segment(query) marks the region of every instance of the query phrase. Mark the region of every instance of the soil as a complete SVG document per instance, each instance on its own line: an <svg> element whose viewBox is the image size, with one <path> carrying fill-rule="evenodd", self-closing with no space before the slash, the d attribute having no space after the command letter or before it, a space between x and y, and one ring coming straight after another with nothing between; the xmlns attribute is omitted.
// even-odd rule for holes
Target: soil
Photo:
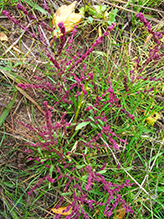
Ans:
<svg viewBox="0 0 164 219"><path fill-rule="evenodd" d="M29 89L31 90L26 90L27 94L35 101L39 104L41 111L33 104L20 93L18 94L14 104L12 107L8 116L0 129L2 131L0 134L0 141L4 139L0 148L0 168L8 166L9 175L2 171L3 181L6 177L10 176L12 178L16 176L11 172L15 170L22 172L27 170L32 163L26 163L27 155L24 151L27 147L23 138L29 140L35 136L23 129L18 120L27 124L32 124L41 127L45 122L43 112L44 108L42 104L46 96L43 92ZM44 80L51 82L48 78L41 73L45 70L46 61L42 58L45 53L44 46L38 43L38 48L35 47L35 43L30 39L28 35L24 34L17 44L14 45L14 49L7 53L6 60L10 58L10 63L20 76L34 83L38 83L34 75L41 76ZM80 35L74 41L70 54L72 56L77 52L83 53L86 52L87 47L91 45L98 36L98 32L96 27L94 31L92 25L88 25L83 28ZM0 32L5 30L1 27L3 27L8 31L7 35L10 41L1 43L0 57L2 57L4 51L12 45L19 37L21 33L19 27L3 16L1 14L0 21ZM11 88L10 84L14 85L17 84L8 77L6 82L6 76L1 73L0 96L0 116L6 107L11 101L13 97L13 92L15 88ZM40 210L37 210L35 218L40 218L48 214L42 210L48 208L49 208L53 202L57 201L57 193L55 194L46 194L46 201L43 205L44 197L43 197L37 201L36 206L40 206ZM21 24L26 24L29 22L23 18L21 13L15 7L5 6L5 10L10 12L15 18L20 19ZM6 207L3 201L3 195L5 194L3 186L0 183L0 219L4 218L1 213L7 211ZM24 60L21 57L28 52L28 48L33 48L32 54L28 54ZM104 51L106 45L101 44L97 49L99 51ZM54 112L52 119L54 123L58 120L58 116ZM159 103L164 101L164 96L159 96L158 99ZM43 8L42 1L38 1L38 4ZM127 19L126 31L130 26ZM9 198L12 207L14 206L14 202ZM42 17L41 12L36 12L38 16ZM47 38L51 37L48 31L46 33ZM163 121L160 121L161 129L163 128ZM42 50L42 56L37 52ZM59 106L54 106L55 103L51 102L54 108ZM31 204L34 197L30 197ZM59 7L58 1L54 3ZM13 66L17 63L21 63L17 66ZM79 6L82 6L81 0L79 4ZM20 49L21 53L15 50ZM11 194L14 190L11 187ZM21 180L25 180L22 175ZM31 116L31 111L33 115L33 119ZM28 65L24 62L32 64ZM54 75L52 79L56 79ZM162 3L160 7L163 7ZM23 60L23 63L19 60Z"/></svg>

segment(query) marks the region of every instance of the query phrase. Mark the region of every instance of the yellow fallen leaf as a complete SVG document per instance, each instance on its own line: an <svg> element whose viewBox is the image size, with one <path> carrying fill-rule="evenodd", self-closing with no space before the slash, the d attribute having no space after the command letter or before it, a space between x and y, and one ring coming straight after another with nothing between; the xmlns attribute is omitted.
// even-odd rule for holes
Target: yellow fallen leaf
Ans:
<svg viewBox="0 0 164 219"><path fill-rule="evenodd" d="M52 19L53 27L56 27L54 28L58 29L58 23L63 22L66 29L66 33L67 33L73 30L74 26L79 23L82 19L82 18L81 14L73 12L77 3L77 1L74 1L73 3L68 6L64 5L63 5L57 9L56 13L53 16L53 21ZM56 37L60 35L60 32L58 32L54 31L54 36L56 36Z"/></svg>
<svg viewBox="0 0 164 219"><path fill-rule="evenodd" d="M125 216L126 212L126 209L122 207L122 204L121 207L117 210L118 214L117 212L116 217L113 218L115 219L121 219Z"/></svg>
<svg viewBox="0 0 164 219"><path fill-rule="evenodd" d="M71 213L71 209L70 209L66 212L62 212L66 209L67 209L68 206L64 206L66 207L61 207L57 209L56 208L52 208L51 211L56 214L66 215L70 215Z"/></svg>
<svg viewBox="0 0 164 219"><path fill-rule="evenodd" d="M151 114L147 119L146 117L146 121L149 125L153 126L156 121L161 118L160 114L158 113L155 113Z"/></svg>
<svg viewBox="0 0 164 219"><path fill-rule="evenodd" d="M55 21L54 25L55 23L56 25L60 22L66 23L65 22L70 14L72 13L75 8L75 7L77 3L77 1L74 1L73 3L67 6L65 5L63 5L57 9L57 10L53 17Z"/></svg>
<svg viewBox="0 0 164 219"><path fill-rule="evenodd" d="M6 36L7 35L2 32L0 32L0 41L8 41L8 37Z"/></svg>

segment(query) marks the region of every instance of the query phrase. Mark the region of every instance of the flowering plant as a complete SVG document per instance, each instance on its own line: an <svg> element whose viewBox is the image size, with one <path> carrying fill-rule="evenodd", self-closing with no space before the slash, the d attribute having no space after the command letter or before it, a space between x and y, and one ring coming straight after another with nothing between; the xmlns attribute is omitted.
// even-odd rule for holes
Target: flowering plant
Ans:
<svg viewBox="0 0 164 219"><path fill-rule="evenodd" d="M40 89L49 95L49 91L54 95L55 105L60 107L61 111L55 124L52 123L51 116L55 113L54 107L49 105L45 100L43 104L45 109L44 114L46 125L40 128L25 124L19 121L20 124L36 134L36 141L29 144L25 152L29 155L28 160L32 160L41 165L43 177L37 181L33 187L28 191L28 195L32 194L35 190L39 190L39 186L44 183L51 183L54 188L59 187L61 193L57 207L58 208L62 205L64 201L69 199L70 204L64 212L73 211L65 218L79 218L81 214L83 218L92 218L93 209L101 209L101 214L110 218L116 206L122 205L122 207L126 209L126 213L133 212L130 206L127 205L125 200L121 194L122 190L132 185L128 179L120 183L107 177L111 166L115 165L118 169L123 166L115 160L112 160L113 152L119 150L121 144L128 145L128 142L123 138L111 127L109 115L114 111L118 111L119 116L127 119L129 123L133 123L135 116L123 107L115 91L112 81L112 77L109 74L104 87L99 85L96 73L88 72L86 63L83 62L93 53L95 47L101 44L103 40L116 26L114 23L108 27L102 36L98 38L84 54L77 53L68 61L68 54L71 49L71 45L77 32L76 26L67 41L68 45L66 49L66 33L64 25L61 21L58 25L61 31L60 42L55 55L52 51L49 43L45 38L40 28L38 28L39 36L31 31L27 27L22 25L7 12L3 10L2 13L24 30L34 39L40 41L45 47L47 58L54 65L57 78L55 83L46 82L40 77L36 76L38 84L17 84L17 86L23 89ZM129 96L136 80L154 80L163 82L163 79L157 79L153 77L145 78L141 76L142 71L150 62L155 61L161 58L163 54L158 54L159 50L163 46L160 40L164 32L156 33L152 32L149 24L140 13L137 16L153 36L154 42L158 45L151 51L144 67L140 66L139 59L136 60L138 72L137 76L131 70L129 79L126 75L123 78L123 83L125 95ZM23 12L28 18L47 30L53 33L53 28L49 27L43 22L39 20L31 14L22 6L18 3L17 8ZM155 88L146 89L137 92L151 92ZM63 54L65 57L60 61L55 58ZM83 63L82 70L78 72L77 69ZM61 218L59 213L55 218Z"/></svg>

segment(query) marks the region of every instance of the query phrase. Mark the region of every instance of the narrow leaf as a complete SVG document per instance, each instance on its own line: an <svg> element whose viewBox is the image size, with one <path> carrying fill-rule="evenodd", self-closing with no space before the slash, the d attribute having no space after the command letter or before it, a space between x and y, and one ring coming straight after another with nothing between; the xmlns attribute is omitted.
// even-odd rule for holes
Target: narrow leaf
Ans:
<svg viewBox="0 0 164 219"><path fill-rule="evenodd" d="M86 121L88 122L83 122L77 125L75 129L76 131L79 130L90 123L90 121Z"/></svg>
<svg viewBox="0 0 164 219"><path fill-rule="evenodd" d="M32 9L35 9L39 11L45 15L47 14L47 11L46 11L41 7L38 5L33 1L28 0L24 0L21 2L25 2L24 1L29 5L32 7L34 8Z"/></svg>
<svg viewBox="0 0 164 219"><path fill-rule="evenodd" d="M17 93L16 93L13 98L12 100L7 106L4 110L1 116L0 117L0 126L3 124L11 109L16 99L17 95Z"/></svg>
<svg viewBox="0 0 164 219"><path fill-rule="evenodd" d="M44 112L41 108L37 103L37 102L32 99L24 90L18 87L16 87L18 91L19 89L19 92L32 102L34 104L35 104L38 109L44 114Z"/></svg>
<svg viewBox="0 0 164 219"><path fill-rule="evenodd" d="M67 209L68 206L64 206L66 207L61 207L57 209L56 208L52 208L51 211L56 214L66 215L70 215L71 213L71 209L70 209L66 212L62 212Z"/></svg>

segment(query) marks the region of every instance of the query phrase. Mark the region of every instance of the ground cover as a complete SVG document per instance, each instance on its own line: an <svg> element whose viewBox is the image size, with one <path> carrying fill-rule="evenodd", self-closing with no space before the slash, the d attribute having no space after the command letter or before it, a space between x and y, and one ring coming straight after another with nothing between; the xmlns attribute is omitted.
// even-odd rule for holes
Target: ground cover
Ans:
<svg viewBox="0 0 164 219"><path fill-rule="evenodd" d="M21 2L15 1L11 2L3 1L0 18L1 46L0 55L1 59L0 68L1 75L0 96L0 126L0 165L1 173L0 178L0 217L5 218L147 218L164 218L163 199L164 188L163 183L163 167L164 87L163 58L164 50L163 3L159 1L100 1L77 1L75 13L81 12L82 20L71 32L66 34L64 25L61 21L54 32L53 14L63 5L71 5L71 1L67 2L61 1L33 1L26 0ZM58 38L60 30L62 34Z"/></svg>

